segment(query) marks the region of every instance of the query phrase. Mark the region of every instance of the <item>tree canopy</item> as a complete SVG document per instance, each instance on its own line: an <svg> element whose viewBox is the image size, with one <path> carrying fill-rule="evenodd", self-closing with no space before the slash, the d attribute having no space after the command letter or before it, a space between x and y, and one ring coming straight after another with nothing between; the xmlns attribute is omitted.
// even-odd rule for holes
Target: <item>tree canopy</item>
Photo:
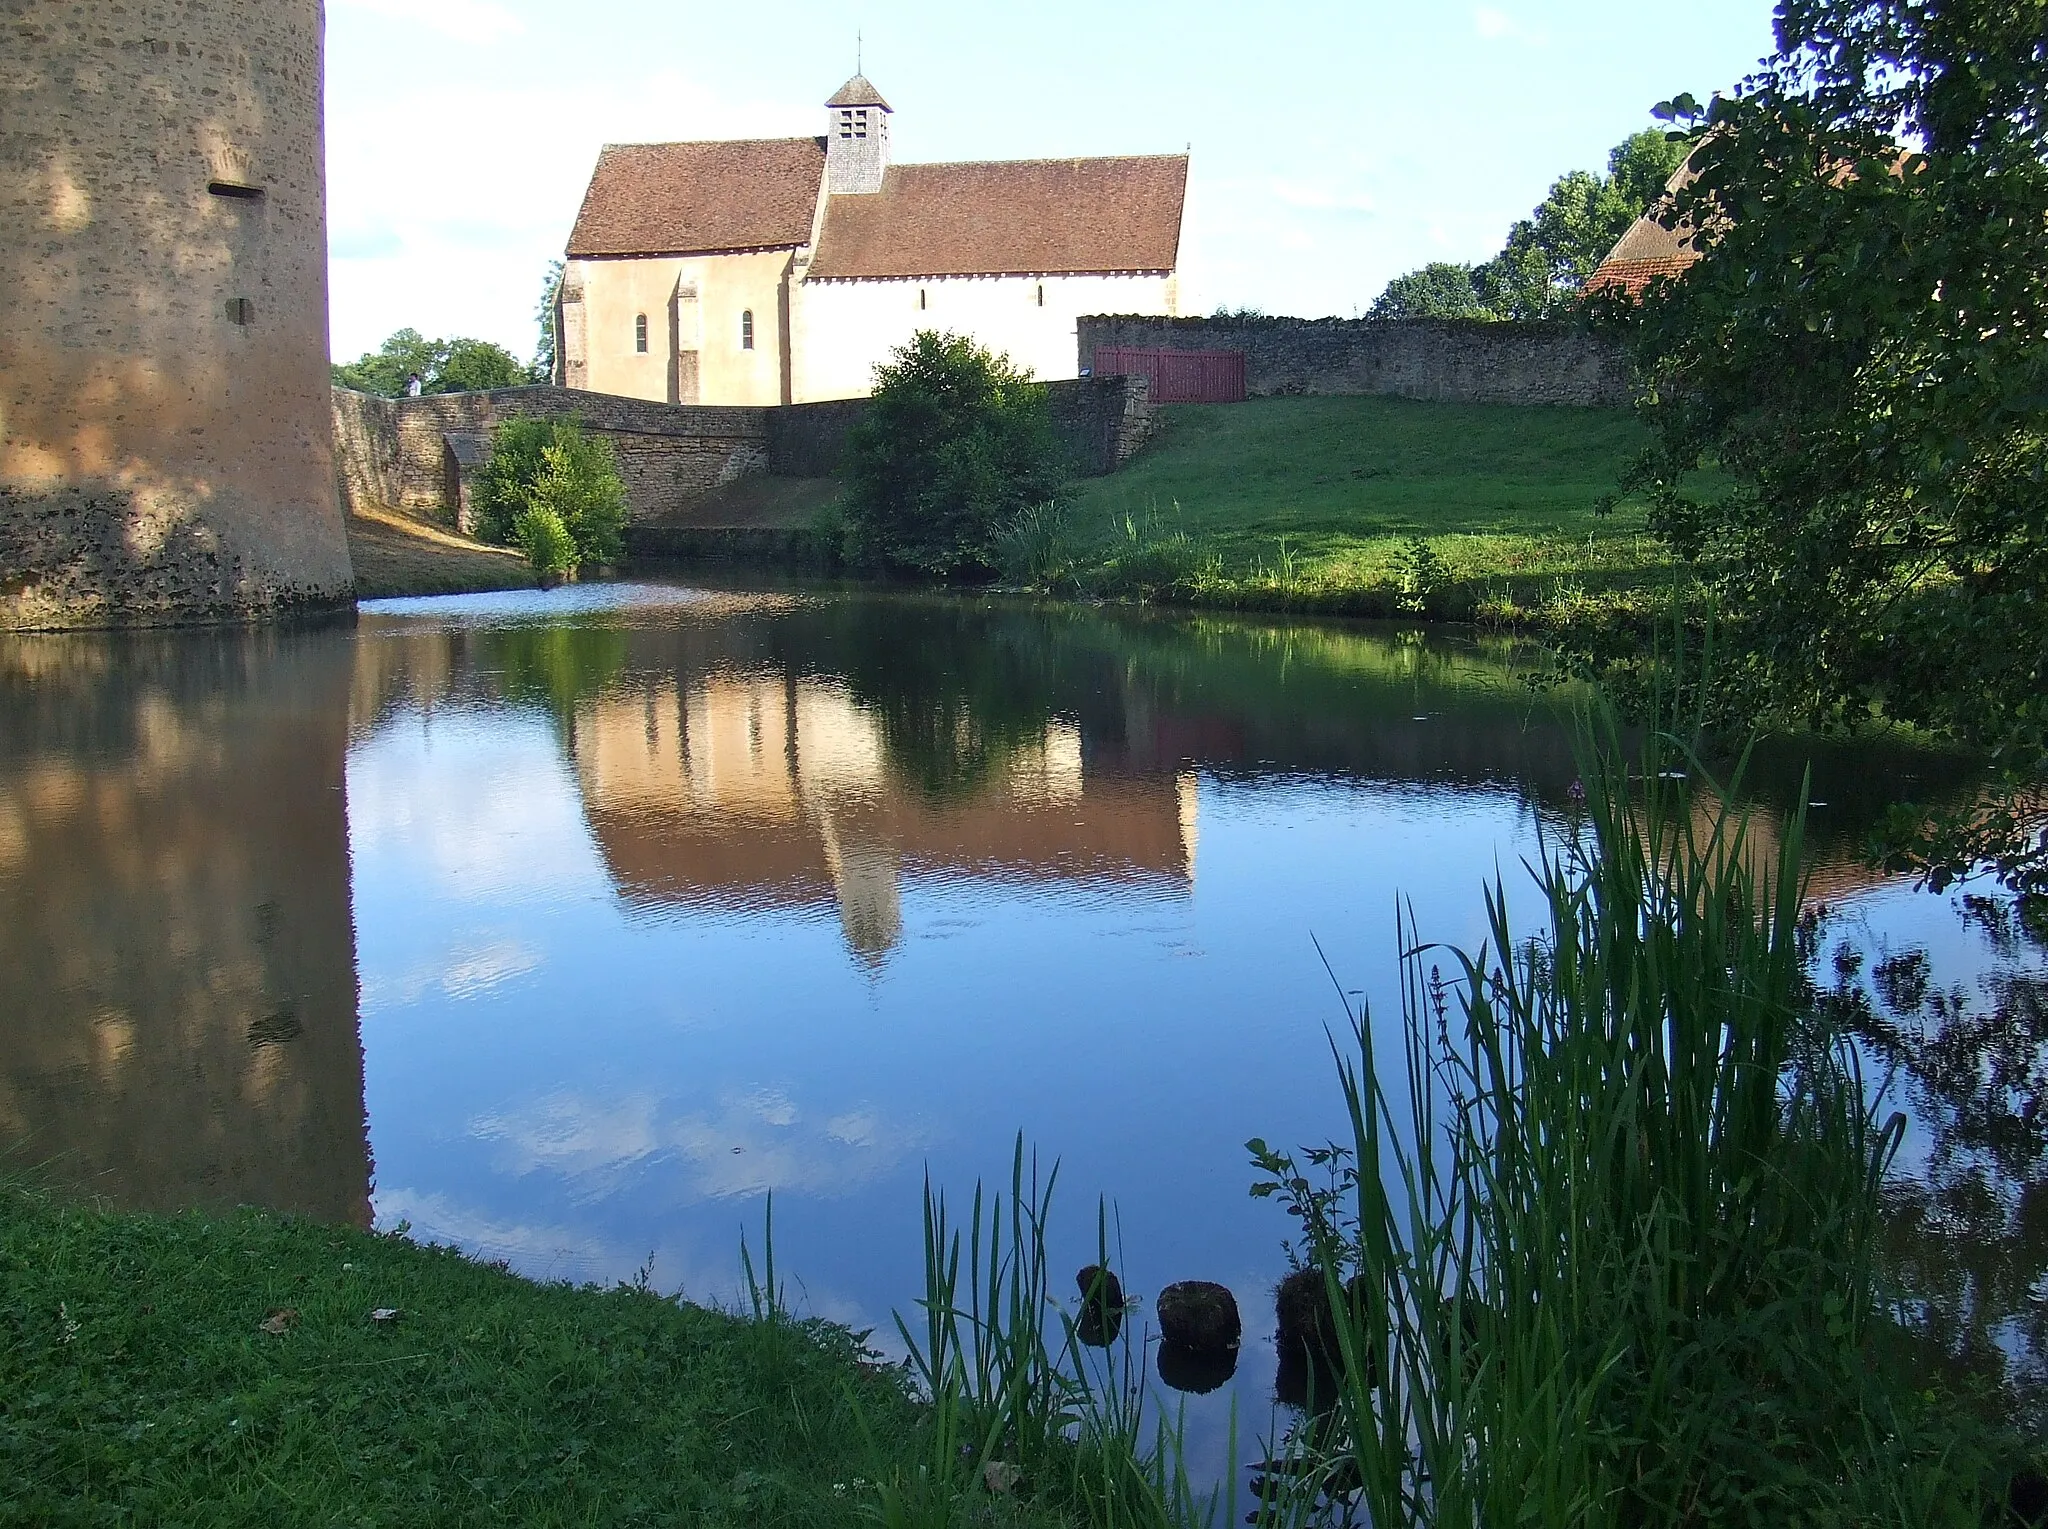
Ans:
<svg viewBox="0 0 2048 1529"><path fill-rule="evenodd" d="M1840 725L1884 715L1989 752L2003 784L1970 811L1908 832L1894 847L1939 885L1989 858L2016 887L2048 891L2048 837L2040 834L2048 760L2048 233L2048 0L1781 0L1775 56L1729 96L1666 105L1689 133L1695 177L1660 218L1692 231L1701 258L1682 277L1654 282L1640 303L1603 295L1600 319L1632 347L1654 443L1629 480L1651 500L1653 527L1709 577L1725 619L1721 701L1731 714Z"/></svg>
<svg viewBox="0 0 2048 1529"><path fill-rule="evenodd" d="M481 390L524 385L531 380L527 369L506 350L492 342L463 337L445 340L424 338L416 329L404 328L392 334L376 352L367 353L354 362L331 366L333 380L337 386L387 397L404 396L411 376L419 376L424 393L440 393Z"/></svg>
<svg viewBox="0 0 2048 1529"><path fill-rule="evenodd" d="M962 336L921 330L877 369L872 403L849 437L845 513L856 559L942 577L985 576L996 568L996 539L1025 509L1057 498L1066 476L1043 387L1009 362Z"/></svg>
<svg viewBox="0 0 2048 1529"><path fill-rule="evenodd" d="M1488 319L1495 316L1479 290L1479 268L1466 263L1434 262L1392 280L1371 307L1370 318L1405 318Z"/></svg>
<svg viewBox="0 0 2048 1529"><path fill-rule="evenodd" d="M1665 183L1684 157L1685 147L1658 129L1645 129L1610 150L1606 175L1575 169L1557 180L1529 217L1514 223L1499 254L1478 266L1436 262L1393 280L1372 306L1371 316L1381 318L1452 318L1541 319L1559 316L1571 307L1585 281L1625 231L1664 190Z"/></svg>

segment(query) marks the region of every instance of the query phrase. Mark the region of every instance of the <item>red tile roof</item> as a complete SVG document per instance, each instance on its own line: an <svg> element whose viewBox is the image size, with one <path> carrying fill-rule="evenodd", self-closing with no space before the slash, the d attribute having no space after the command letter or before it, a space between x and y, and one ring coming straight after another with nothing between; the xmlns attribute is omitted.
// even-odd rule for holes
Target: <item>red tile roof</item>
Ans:
<svg viewBox="0 0 2048 1529"><path fill-rule="evenodd" d="M1621 259L1611 255L1587 278L1582 290L1588 294L1612 287L1618 288L1631 298L1640 296L1654 279L1661 276L1680 277L1699 257L1688 249L1680 254L1668 257L1637 260Z"/></svg>
<svg viewBox="0 0 2048 1529"><path fill-rule="evenodd" d="M826 158L822 138L796 138L721 142L608 145L601 152L566 250L570 257L676 254L802 246L809 241Z"/></svg>
<svg viewBox="0 0 2048 1529"><path fill-rule="evenodd" d="M1640 295L1655 276L1679 276L1700 258L1689 227L1667 228L1657 218L1672 196L1692 182L1696 173L1690 155L1668 177L1664 196L1625 231L1582 287L1586 294L1617 286L1632 298Z"/></svg>
<svg viewBox="0 0 2048 1529"><path fill-rule="evenodd" d="M1135 157L909 165L890 167L879 193L831 197L809 276L832 278L1169 271L1176 268L1188 164L1186 156Z"/></svg>

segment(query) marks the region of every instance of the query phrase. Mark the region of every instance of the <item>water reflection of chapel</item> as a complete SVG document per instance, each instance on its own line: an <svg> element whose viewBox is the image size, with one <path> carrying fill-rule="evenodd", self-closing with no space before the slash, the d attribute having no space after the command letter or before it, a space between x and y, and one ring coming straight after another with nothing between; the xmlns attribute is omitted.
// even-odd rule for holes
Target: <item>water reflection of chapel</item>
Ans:
<svg viewBox="0 0 2048 1529"><path fill-rule="evenodd" d="M965 791L936 798L905 783L894 769L879 720L836 681L760 672L711 674L683 686L607 692L578 706L575 761L589 822L623 897L644 904L750 908L835 906L849 944L865 957L879 958L901 937L901 886L906 876L979 877L1022 883L1104 884L1179 896L1192 886L1197 830L1193 775L1100 776L1083 769L1080 729L1071 721L1052 719Z"/></svg>

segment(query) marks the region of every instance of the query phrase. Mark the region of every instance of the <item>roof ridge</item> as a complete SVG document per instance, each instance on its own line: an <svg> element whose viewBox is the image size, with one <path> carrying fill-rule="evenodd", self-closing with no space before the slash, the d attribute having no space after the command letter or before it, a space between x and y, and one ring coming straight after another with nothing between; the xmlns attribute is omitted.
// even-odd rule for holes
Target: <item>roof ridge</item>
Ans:
<svg viewBox="0 0 2048 1529"><path fill-rule="evenodd" d="M1175 153L1059 156L1040 156L1012 159L988 159L953 161L892 162L891 169L908 169L1055 164L1119 163L1137 161L1186 161L1191 157L1187 152Z"/></svg>
<svg viewBox="0 0 2048 1529"><path fill-rule="evenodd" d="M733 147L775 144L815 143L820 141L821 135L813 133L781 136L734 139L682 140L637 140L603 143L600 152L623 148L710 147Z"/></svg>

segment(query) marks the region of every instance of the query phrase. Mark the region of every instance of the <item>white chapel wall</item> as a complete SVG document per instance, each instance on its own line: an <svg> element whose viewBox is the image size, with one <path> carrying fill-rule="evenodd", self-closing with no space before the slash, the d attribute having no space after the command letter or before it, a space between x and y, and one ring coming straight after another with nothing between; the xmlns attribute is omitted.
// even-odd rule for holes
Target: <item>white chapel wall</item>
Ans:
<svg viewBox="0 0 2048 1529"><path fill-rule="evenodd" d="M1045 380L1074 378L1078 371L1077 325L1080 315L1110 313L1173 315L1175 282L1170 275L1066 275L832 280L810 280L794 288L792 303L795 340L794 399L799 402L863 396L871 391L874 366L923 328L966 334Z"/></svg>

